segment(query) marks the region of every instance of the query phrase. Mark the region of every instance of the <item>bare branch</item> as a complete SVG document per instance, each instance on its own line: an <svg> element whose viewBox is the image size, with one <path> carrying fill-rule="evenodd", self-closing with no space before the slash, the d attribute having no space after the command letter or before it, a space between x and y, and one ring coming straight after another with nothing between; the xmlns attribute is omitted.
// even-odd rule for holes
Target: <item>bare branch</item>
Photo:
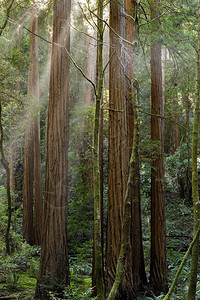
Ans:
<svg viewBox="0 0 200 300"><path fill-rule="evenodd" d="M93 36L87 33L88 32L81 31L76 28L71 24L70 23L71 28L72 28L78 32L87 36L91 38L92 40L93 38L96 42L98 40Z"/></svg>
<svg viewBox="0 0 200 300"><path fill-rule="evenodd" d="M9 17L12 6L14 2L14 0L12 0L7 8L6 14L6 18L3 25L0 27L0 37L2 35L3 31L5 28L7 24Z"/></svg>
<svg viewBox="0 0 200 300"><path fill-rule="evenodd" d="M163 14L159 15L153 19L149 21L148 21L145 23L139 25L139 27L149 24L150 24L163 16L171 13L172 11L167 10L167 12L166 10ZM179 13L175 11L174 11L172 12L175 13Z"/></svg>
<svg viewBox="0 0 200 300"><path fill-rule="evenodd" d="M33 32L26 27L24 25L23 28L27 30L30 33L36 36L46 42L52 45L56 46L60 48L63 48L71 61L74 65L80 72L87 81L91 83L94 89L94 92L96 96L96 86L94 82L86 76L82 69L79 67L73 58L70 54L66 47L60 44L49 41L45 38Z"/></svg>
<svg viewBox="0 0 200 300"><path fill-rule="evenodd" d="M13 99L18 101L22 103L22 100L15 97L10 94L6 93L7 92L0 91L0 94L2 94Z"/></svg>
<svg viewBox="0 0 200 300"><path fill-rule="evenodd" d="M166 120L170 120L171 121L175 124L185 129L186 131L187 129L187 128L179 123L178 123L174 120L170 118L157 114L148 113L148 112L141 110L138 111L147 115L153 116Z"/></svg>
<svg viewBox="0 0 200 300"><path fill-rule="evenodd" d="M104 76L106 69L108 66L113 57L116 52L116 50L114 50L110 56L108 61L105 66L103 70L103 76Z"/></svg>
<svg viewBox="0 0 200 300"><path fill-rule="evenodd" d="M96 26L97 28L96 23L94 28L94 25L90 22L88 18L84 12L82 7L80 3L78 1L78 4L80 8L85 19L88 23L94 30L95 31L97 32L97 29L95 28Z"/></svg>

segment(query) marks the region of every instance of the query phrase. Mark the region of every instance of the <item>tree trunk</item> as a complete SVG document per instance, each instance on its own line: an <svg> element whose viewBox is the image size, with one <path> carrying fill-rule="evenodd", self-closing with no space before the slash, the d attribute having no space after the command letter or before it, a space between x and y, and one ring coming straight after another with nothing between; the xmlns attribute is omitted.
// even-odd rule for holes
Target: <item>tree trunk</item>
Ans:
<svg viewBox="0 0 200 300"><path fill-rule="evenodd" d="M11 218L12 213L11 208L11 200L10 181L10 171L9 164L5 157L3 145L3 139L4 137L2 123L2 105L0 100L0 148L1 158L1 162L6 172L6 188L7 192L8 210L8 217L6 231L5 235L6 253L9 254L10 254L10 235L9 237L10 232Z"/></svg>
<svg viewBox="0 0 200 300"><path fill-rule="evenodd" d="M120 289L121 284L122 286L126 265L126 261L129 250L130 244L131 207L131 201L139 202L135 195L134 199L132 199L133 195L133 189L135 186L135 179L138 175L138 162L139 140L139 125L138 102L138 87L135 87L134 96L132 93L133 106L134 118L134 122L133 131L134 129L133 138L133 143L131 156L130 161L130 166L125 198L124 203L123 222L122 227L122 231L120 251L118 262L117 264L116 275L114 283L110 293L109 292L108 300L125 299L129 299L129 296L125 298L120 295L121 292ZM131 299L137 299L133 293Z"/></svg>
<svg viewBox="0 0 200 300"><path fill-rule="evenodd" d="M94 262L95 270L95 278L97 294L102 300L105 299L105 291L104 280L102 248L102 214L100 182L99 154L99 141L100 119L100 106L103 93L103 22L99 19L98 26L98 52L97 50L98 57L98 61L97 65L98 69L98 80L96 100L95 111L95 120L93 138L93 163L94 185L94 256L95 264ZM100 18L103 19L103 0L98 0L98 13Z"/></svg>
<svg viewBox="0 0 200 300"><path fill-rule="evenodd" d="M167 290L167 273L166 250L166 227L165 204L164 170L163 135L163 120L153 115L163 115L162 83L161 53L161 46L153 41L151 48L151 114L152 112L151 121L151 139L154 147L151 174L151 252L150 275L150 289L157 295ZM157 15L157 9L158 1L153 1L151 8L151 18L154 19ZM158 30L158 22L153 29Z"/></svg>
<svg viewBox="0 0 200 300"><path fill-rule="evenodd" d="M33 227L33 189L34 167L34 131L32 122L29 118L27 121L25 133L25 137L24 158L24 174L23 195L23 237L28 244L32 245L33 243L33 232L34 234ZM32 106L30 105L28 105L27 111Z"/></svg>
<svg viewBox="0 0 200 300"><path fill-rule="evenodd" d="M184 100L186 119L185 125L186 129L185 138L187 146L187 167L186 176L187 180L185 188L186 193L185 191L186 202L189 204L191 204L192 200L191 193L192 188L191 187L191 171L190 164L191 150L191 146L190 127L190 111L191 105L188 92L186 92L183 96Z"/></svg>
<svg viewBox="0 0 200 300"><path fill-rule="evenodd" d="M41 160L40 145L39 114L40 109L39 106L39 83L38 60L38 38L34 34L30 33L30 52L29 56L31 61L30 62L28 80L28 101L29 101L27 109L27 124L25 134L24 164L24 178L23 201L23 238L30 244L40 244L41 227L42 209L41 182ZM30 31L38 35L38 21L36 12L33 12L31 19ZM33 217L33 198L34 200L34 220Z"/></svg>
<svg viewBox="0 0 200 300"><path fill-rule="evenodd" d="M138 157L135 162L135 176L133 181L132 192L132 198L131 205L132 203L131 228L132 259L133 281L134 287L136 294L143 289L143 285L147 285L147 280L145 270L144 257L142 241L142 226L141 222L140 189L140 183L139 160L139 156L138 147L136 149L137 153L134 154ZM133 50L138 51L138 48L133 49L133 46L127 44L128 50L128 76L129 80L128 91L129 118L129 142L130 156L131 156L133 144L134 126L133 100L134 88L135 90L139 87L134 87L131 83L134 79L134 55ZM126 3L127 14L134 18L127 17L127 40L131 42L138 41L138 23L137 8L137 4L135 0L127 0ZM133 23L133 18L136 21ZM136 124L138 126L137 121Z"/></svg>
<svg viewBox="0 0 200 300"><path fill-rule="evenodd" d="M71 4L69 0L63 0L59 1L54 1L53 32L53 42L50 80L49 101L48 114L47 137L46 159L45 182L44 204L42 224L42 232L41 253L39 273L35 294L36 298L45 299L50 298L48 291L57 291L58 294L62 293L65 286L69 284L69 271L68 260L67 237L67 202L68 189L67 191L68 177L68 120L69 90L69 59L64 48L57 45L58 44L65 46L68 52L70 48L70 8Z"/></svg>
<svg viewBox="0 0 200 300"><path fill-rule="evenodd" d="M125 76L125 59L124 46L122 41L116 37L112 30L110 30L110 56L116 51L110 62L109 69L109 151L108 180L108 204L107 227L106 254L106 266L105 273L106 291L108 295L115 280L116 270L120 252L124 202L128 175L128 165L129 157L128 138L127 103L126 98L127 94ZM125 1L125 0L119 3L114 0L110 2L110 25L115 32L126 39ZM125 265L125 271L123 281L119 288L120 292L117 299L133 299L134 293L132 278L133 277L131 260L130 243L129 244L128 258Z"/></svg>
<svg viewBox="0 0 200 300"><path fill-rule="evenodd" d="M30 45L32 45L31 53L32 57L32 70L33 74L32 81L32 94L35 98L34 105L34 244L40 244L41 239L42 223L41 224L42 218L42 196L41 187L42 183L41 174L41 162L40 139L40 113L39 90L39 82L38 59L38 39L36 35L31 34L30 39ZM38 35L38 20L36 14L32 16L31 25L31 31Z"/></svg>
<svg viewBox="0 0 200 300"><path fill-rule="evenodd" d="M199 127L199 123L200 97L200 1L199 4L199 17L198 40L197 50L196 67L196 81L195 100L194 123L193 123L192 146L192 193L194 212L194 218L193 233L195 237L200 225L200 205L198 187L198 169L197 165L198 151ZM190 274L189 285L187 299L190 300L196 299L196 295L197 275L198 271L199 249L199 237L198 235L197 240L192 249L192 258Z"/></svg>

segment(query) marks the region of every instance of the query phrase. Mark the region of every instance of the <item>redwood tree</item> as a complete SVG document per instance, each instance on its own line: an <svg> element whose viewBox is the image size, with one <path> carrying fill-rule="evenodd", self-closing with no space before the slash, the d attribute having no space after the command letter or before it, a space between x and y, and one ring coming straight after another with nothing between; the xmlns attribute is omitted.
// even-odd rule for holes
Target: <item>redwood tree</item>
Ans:
<svg viewBox="0 0 200 300"><path fill-rule="evenodd" d="M42 209L41 180L41 163L40 140L40 128L39 123L40 119L39 112L39 82L38 59L38 37L36 36L38 33L38 20L36 11L33 11L30 23L30 48L29 53L30 61L28 79L28 94L27 101L28 99L27 109L25 137L24 160L24 176L23 199L23 238L30 244L40 244ZM34 206L34 217L33 214L33 204Z"/></svg>
<svg viewBox="0 0 200 300"><path fill-rule="evenodd" d="M109 152L108 181L108 205L107 228L106 253L106 267L105 272L106 292L109 293L111 289L115 279L117 264L119 256L121 241L121 237L123 217L123 210L127 181L129 156L128 145L128 128L127 115L126 84L124 70L125 70L124 47L122 40L115 35L114 31L122 37L126 38L125 2L125 0L119 2L114 0L110 2L110 25L113 30L110 31L110 56L113 55L109 67ZM119 286L120 294L117 299L134 299L134 292L132 279L133 277L130 250L130 244L129 242L128 257L125 264L125 273L123 283Z"/></svg>
<svg viewBox="0 0 200 300"><path fill-rule="evenodd" d="M162 83L161 51L161 45L159 45L157 41L152 41L151 50L151 115L151 138L153 146L153 151L151 175L151 252L150 275L150 287L156 295L167 290L167 273L166 250L166 227L165 204L164 170L163 137L163 119L159 117L163 115ZM153 0L151 7L151 19L158 17L158 0ZM153 30L158 30L159 26L159 22L157 18L154 22Z"/></svg>
<svg viewBox="0 0 200 300"><path fill-rule="evenodd" d="M142 226L141 221L140 188L140 183L139 160L139 151L137 146L135 150L135 154L136 158L134 164L135 164L134 169L135 168L134 172L133 185L131 190L132 196L131 207L132 205L131 226L131 235L132 257L133 282L136 294L140 289L141 291L143 285L147 283L145 269L143 248L142 241ZM128 69L127 69L129 81L128 88L128 109L129 139L129 149L130 156L132 152L134 131L134 122L137 124L134 119L133 104L133 97L137 96L137 86L133 84L134 78L134 51L138 52L138 48L128 44L127 46L128 50ZM126 0L126 8L128 16L127 19L127 39L129 42L138 41L138 5L137 1L133 0ZM138 133L139 135L139 128ZM137 110L137 104L136 107Z"/></svg>
<svg viewBox="0 0 200 300"><path fill-rule="evenodd" d="M43 225L39 274L37 282L35 295L41 299L49 298L48 290L60 292L69 284L69 277L68 256L66 227L67 223L67 179L68 161L67 157L68 151L68 113L69 91L69 60L65 50L69 51L70 45L70 0L61 0L59 1L54 1L53 32L53 38L52 55L50 81L47 134L46 159L45 182L44 204L43 215Z"/></svg>

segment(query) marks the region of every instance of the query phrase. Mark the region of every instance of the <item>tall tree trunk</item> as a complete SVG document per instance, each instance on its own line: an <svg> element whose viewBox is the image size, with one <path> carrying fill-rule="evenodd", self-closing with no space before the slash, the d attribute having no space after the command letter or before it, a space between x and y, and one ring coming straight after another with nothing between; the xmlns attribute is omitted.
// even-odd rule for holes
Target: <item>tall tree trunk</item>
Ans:
<svg viewBox="0 0 200 300"><path fill-rule="evenodd" d="M128 163L129 159L128 138L127 103L126 98L127 92L126 88L125 73L124 46L122 41L116 37L112 30L110 30L110 56L116 51L109 65L109 149L108 182L108 204L107 227L106 254L106 266L105 273L106 291L108 295L114 283L120 251L123 216L123 211L126 188L128 176ZM122 37L126 38L125 0L121 1L120 4L114 0L110 2L110 25L114 31L118 33ZM123 281L119 288L120 292L117 299L133 299L134 293L132 278L133 277L131 260L130 243L129 244L128 258L126 261L125 271Z"/></svg>
<svg viewBox="0 0 200 300"><path fill-rule="evenodd" d="M99 82L102 86L101 95L100 105L99 118L99 151L98 155L99 167L100 191L100 199L101 231L101 240L102 256L102 260L104 256L104 247L103 226L103 123L104 119L103 112L103 81L101 84L100 80L104 80L103 75L104 77L103 70L103 47L100 46L101 43L103 46L104 38L104 31L102 31L102 33L97 34L98 39L97 43L96 64L96 85L98 88ZM94 239L93 242L93 255L92 274L92 278L93 296L96 296L97 294L96 280L95 273L95 248ZM102 3L98 2L98 16L101 17L97 19L97 27L101 30L102 22L100 28L99 26L102 21L100 18L103 18L103 9L101 12L102 16L100 16L100 9L102 9ZM99 75L99 71L102 73L100 78ZM99 65L99 61L102 65L100 67ZM100 52L101 50L100 55L99 54L99 50ZM98 98L96 97L95 101ZM103 271L103 275L104 277L104 273ZM103 266L104 268L104 263Z"/></svg>
<svg viewBox="0 0 200 300"><path fill-rule="evenodd" d="M6 172L6 188L7 192L8 210L8 217L6 230L5 235L6 253L9 254L10 254L10 238L9 233L10 235L11 217L12 213L11 208L12 203L11 202L10 180L10 173L9 162L6 160L4 152L3 143L4 133L3 135L2 118L2 104L0 100L0 146L1 162Z"/></svg>
<svg viewBox="0 0 200 300"><path fill-rule="evenodd" d="M40 113L39 90L39 82L38 59L38 39L36 35L31 34L30 39L30 45L32 45L32 49L30 50L32 57L32 90L31 92L34 98L34 127L34 244L40 244L41 239L42 223L42 196L41 187L42 183L41 176L41 162L40 139ZM31 22L31 31L38 35L38 19L36 14L33 14Z"/></svg>
<svg viewBox="0 0 200 300"><path fill-rule="evenodd" d="M196 81L195 100L194 123L193 123L192 146L192 193L194 212L194 218L193 233L195 237L200 225L200 205L198 187L198 169L197 165L198 151L199 127L200 99L200 1L199 3L199 17L198 40L197 50L196 67ZM199 235L197 240L192 249L192 258L190 274L189 285L187 299L190 300L196 299L197 271L198 273L199 250Z"/></svg>
<svg viewBox="0 0 200 300"><path fill-rule="evenodd" d="M25 137L24 158L24 173L23 194L23 237L28 244L32 245L33 243L33 232L34 234L33 227L33 189L34 167L34 131L32 122L28 116L25 133ZM30 105L27 106L27 111L32 106ZM28 101L30 100L29 98Z"/></svg>
<svg viewBox="0 0 200 300"><path fill-rule="evenodd" d="M102 249L102 216L100 181L99 156L99 141L100 119L100 106L103 93L103 21L101 21L103 18L103 0L98 0L98 13L100 18L98 24L98 49L97 53L98 57L98 61L97 65L98 69L98 81L96 98L95 113L95 118L93 142L93 163L94 185L94 242L95 278L97 294L102 300L105 299L105 292L104 279Z"/></svg>
<svg viewBox="0 0 200 300"><path fill-rule="evenodd" d="M130 236L131 214L131 205L133 194L133 187L135 187L135 179L138 175L138 162L139 140L139 125L138 102L138 88L136 82L136 86L134 89L134 95L132 94L133 107L134 117L134 122L133 131L134 129L133 138L133 143L131 156L130 160L130 164L128 180L126 189L126 193L124 203L124 207L123 218L121 242L120 251L119 257L117 265L115 281L111 290L108 297L108 300L125 299L137 299L135 295L123 297L119 294L121 293L120 288L122 284L126 267L126 258L127 260L130 244ZM135 195L134 201L139 202Z"/></svg>
<svg viewBox="0 0 200 300"><path fill-rule="evenodd" d="M162 83L161 51L161 47L157 42L153 41L151 48L151 125L151 138L154 149L153 153L154 153L151 172L151 252L150 275L150 287L157 296L160 292L165 292L167 288L167 273L166 250L166 226L165 203L164 171L163 134L163 120L155 115L163 115ZM151 7L151 20L158 16L157 6L159 2L154 0ZM156 22L154 29L158 30L159 23Z"/></svg>
<svg viewBox="0 0 200 300"><path fill-rule="evenodd" d="M140 184L139 161L139 157L138 146L137 148L137 153L134 154L137 156L136 162L136 166L135 175L132 188L132 198L131 233L132 255L133 283L136 294L141 291L143 287L147 282L145 270L144 257L142 241L142 226L141 222L140 189ZM134 79L134 55L133 51L138 51L138 48L133 49L133 46L127 44L128 50L128 71L127 69L129 79L128 92L129 118L129 142L130 156L131 156L133 144L134 126L133 99L134 89L136 89L136 93L138 87L134 87L131 83ZM138 41L138 25L137 6L137 2L134 0L126 0L126 4L127 14L134 18L127 17L127 40L131 42ZM136 124L138 126L137 121ZM135 21L133 24L134 19Z"/></svg>
<svg viewBox="0 0 200 300"><path fill-rule="evenodd" d="M29 101L27 109L27 124L25 134L24 164L24 178L23 201L23 238L30 244L40 244L41 227L42 209L41 182L41 164L40 141L39 118L39 83L38 60L38 37L30 32L30 52L29 56L31 61L30 62L28 80L28 101ZM33 12L31 18L30 31L38 35L38 21L36 12ZM33 198L34 200L34 220L33 217Z"/></svg>
<svg viewBox="0 0 200 300"><path fill-rule="evenodd" d="M10 189L12 193L11 195L11 199L13 204L13 214L14 216L13 221L14 225L13 228L15 232L16 230L16 207L15 190L15 164L16 166L15 159L16 155L17 157L16 145L13 137L11 132L10 144L9 149L9 159L10 177ZM12 122L10 125L12 129Z"/></svg>
<svg viewBox="0 0 200 300"><path fill-rule="evenodd" d="M187 154L187 167L186 176L187 180L185 189L186 191L186 195L187 203L191 204L192 200L191 202L191 172L190 163L191 151L191 147L190 128L190 111L191 105L188 92L186 92L183 96L184 99L186 123L185 121L186 132L185 135L186 136Z"/></svg>
<svg viewBox="0 0 200 300"><path fill-rule="evenodd" d="M57 44L64 46L69 52L70 46L70 11L71 4L70 0L62 0L58 1L54 1L53 32L53 42L50 80L49 101L48 114L47 137L46 159L45 182L44 205L43 214L41 252L39 274L37 282L35 294L36 298L45 299L49 299L48 290L55 291L61 293L65 286L69 284L69 271L68 260L67 237L67 199L68 191L67 187L68 181L68 117L69 95L69 59L63 47L59 47Z"/></svg>

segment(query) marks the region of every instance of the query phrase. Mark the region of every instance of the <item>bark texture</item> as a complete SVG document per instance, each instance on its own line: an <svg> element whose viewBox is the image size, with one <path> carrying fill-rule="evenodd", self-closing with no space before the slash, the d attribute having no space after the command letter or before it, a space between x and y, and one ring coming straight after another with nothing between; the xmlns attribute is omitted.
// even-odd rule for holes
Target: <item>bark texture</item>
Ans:
<svg viewBox="0 0 200 300"><path fill-rule="evenodd" d="M41 187L42 183L41 176L41 162L40 139L40 113L39 90L39 73L38 66L39 68L38 61L38 38L34 35L30 36L32 48L30 51L32 54L32 66L31 66L33 74L32 82L33 88L31 92L35 99L34 104L34 124L33 122L34 130L34 244L40 244L41 240L42 222L42 196ZM31 22L32 31L38 34L38 20L37 15L33 15Z"/></svg>
<svg viewBox="0 0 200 300"><path fill-rule="evenodd" d="M135 160L135 170L131 194L132 192L131 211L131 235L132 257L132 267L133 281L134 287L136 294L143 289L143 287L147 282L145 270L144 257L142 241L142 235L141 212L141 208L140 201L141 203L140 190L139 154L138 145L135 150L136 159ZM128 89L128 97L129 117L128 121L129 127L129 149L130 156L132 152L134 131L134 121L137 127L138 125L134 119L133 100L138 101L136 98L137 96L137 91L138 87L137 84L133 84L134 78L134 59L135 53L137 56L138 48L127 44L128 50L128 76L129 80ZM127 14L133 18L127 16L127 40L131 42L135 41L138 42L138 29L137 2L134 0L126 0L126 6ZM135 128L137 129L139 135L139 128ZM136 102L136 110L138 104ZM133 24L133 19L135 21ZM136 140L135 142L140 142Z"/></svg>
<svg viewBox="0 0 200 300"><path fill-rule="evenodd" d="M126 89L125 73L126 69L124 55L125 57L125 46L121 40L110 29L110 56L116 51L110 62L109 69L109 154L108 179L108 204L107 227L106 256L106 265L105 272L106 292L109 294L115 279L117 264L119 257L121 242L121 237L123 217L123 209L128 176L128 163L129 159L127 110ZM121 36L126 38L125 2L125 1L120 2L120 3L114 0L110 2L110 27ZM123 284L120 284L118 298L116 299L134 299L134 295L132 277L132 272L130 252L126 263Z"/></svg>
<svg viewBox="0 0 200 300"><path fill-rule="evenodd" d="M131 297L129 296L121 296L120 286L122 285L125 272L126 264L126 259L127 259L130 246L130 241L131 209L131 205L133 194L133 189L135 186L135 178L137 178L138 172L138 161L139 139L139 126L138 103L138 90L136 87L134 95L132 95L133 103L134 120L133 133L133 143L131 156L130 161L130 166L126 191L124 203L123 222L122 226L121 239L121 244L119 257L117 265L115 280L112 288L110 294L109 292L108 300L123 299L137 299L135 294L133 293ZM136 203L139 200L135 198Z"/></svg>
<svg viewBox="0 0 200 300"><path fill-rule="evenodd" d="M95 278L97 294L102 300L105 299L105 292L104 279L102 249L102 211L100 189L100 180L99 157L99 141L100 119L100 106L102 97L103 89L103 22L99 20L98 29L98 49L97 53L98 55L98 82L96 98L95 109L95 118L93 138L93 164L94 186L94 242ZM98 13L100 18L103 19L103 0L98 0Z"/></svg>
<svg viewBox="0 0 200 300"><path fill-rule="evenodd" d="M24 177L23 200L23 236L27 243L32 244L40 244L42 209L41 180L41 163L39 119L40 121L39 112L40 111L39 104L39 82L38 59L38 38L34 34L30 34L30 48L29 52L30 62L28 78L28 94L27 117L27 121L25 133L24 163ZM38 35L38 22L37 15L34 11L32 15L30 25L30 31ZM34 206L34 217L33 214L33 204Z"/></svg>
<svg viewBox="0 0 200 300"><path fill-rule="evenodd" d="M161 46L153 40L151 48L151 114L152 112L151 121L151 138L153 145L153 150L151 177L151 252L150 275L150 287L155 294L157 295L167 290L167 273L166 250L166 226L165 203L164 171L163 136L163 120L153 115L163 115L162 83L161 51ZM154 19L157 15L157 9L158 1L153 1L151 8L151 18ZM158 30L159 23L157 23L154 29Z"/></svg>
<svg viewBox="0 0 200 300"><path fill-rule="evenodd" d="M67 250L67 234L66 230L67 226L67 181L68 160L67 156L68 152L68 113L69 91L69 59L64 48L57 45L60 44L65 47L69 52L70 44L70 8L71 4L69 0L62 0L60 1L54 1L53 32L53 40L49 97L47 134L45 182L42 238L41 249L41 255L39 273L35 294L36 298L45 299L50 298L46 291L51 290L60 293L69 282L68 251Z"/></svg>

